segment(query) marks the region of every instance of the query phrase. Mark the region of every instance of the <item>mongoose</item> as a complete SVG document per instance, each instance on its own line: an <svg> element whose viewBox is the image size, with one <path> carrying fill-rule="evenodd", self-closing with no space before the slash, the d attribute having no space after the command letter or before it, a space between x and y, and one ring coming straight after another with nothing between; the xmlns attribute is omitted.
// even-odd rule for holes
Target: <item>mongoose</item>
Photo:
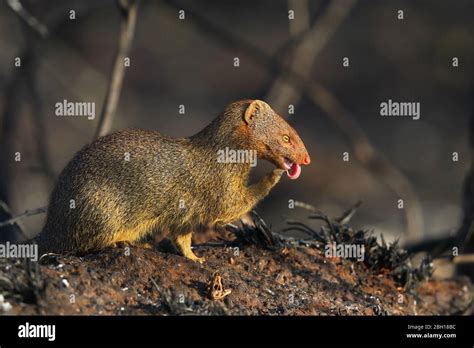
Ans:
<svg viewBox="0 0 474 348"><path fill-rule="evenodd" d="M230 223L251 210L279 181L282 173L287 172L288 177L295 180L300 174L302 165L310 164L310 157L302 141L295 130L266 103L259 100L242 100L231 104L203 130L188 138L173 139L152 131L129 129L116 132L97 139L80 150L63 170L51 195L44 228L37 238L41 252L72 253L84 253L98 250L124 242L136 244L155 229L168 230L170 239L180 253L191 260L202 262L191 250L192 230L198 226ZM257 158L271 161L277 167L251 186L248 181L251 164L244 161L219 161L216 154L225 149L253 151Z"/></svg>

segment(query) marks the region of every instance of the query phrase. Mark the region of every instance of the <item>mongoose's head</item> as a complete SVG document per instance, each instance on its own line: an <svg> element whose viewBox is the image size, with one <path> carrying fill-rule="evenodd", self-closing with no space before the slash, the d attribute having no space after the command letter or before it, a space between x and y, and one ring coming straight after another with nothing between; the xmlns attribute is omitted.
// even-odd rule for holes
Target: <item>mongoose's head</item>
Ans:
<svg viewBox="0 0 474 348"><path fill-rule="evenodd" d="M241 116L243 121L240 131L246 133L246 137L249 141L249 147L257 151L257 156L271 162L281 169L285 170L290 179L297 179L301 172L301 165L308 165L310 162L310 157L302 140L294 129L266 103L260 100L246 101L243 113Z"/></svg>

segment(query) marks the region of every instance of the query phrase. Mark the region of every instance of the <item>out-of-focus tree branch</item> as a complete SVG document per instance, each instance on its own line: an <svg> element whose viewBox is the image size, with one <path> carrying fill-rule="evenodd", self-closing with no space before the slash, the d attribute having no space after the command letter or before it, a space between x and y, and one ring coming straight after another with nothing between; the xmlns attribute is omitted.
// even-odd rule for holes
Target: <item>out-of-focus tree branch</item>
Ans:
<svg viewBox="0 0 474 348"><path fill-rule="evenodd" d="M47 27L42 23L26 9L23 6L20 0L7 0L7 3L12 10L16 13L25 24L37 34L44 38L49 35L49 31Z"/></svg>
<svg viewBox="0 0 474 348"><path fill-rule="evenodd" d="M0 222L0 228L9 225L15 224L19 222L22 218L39 214L42 214L46 212L47 208L48 207L43 207L34 209L30 210L27 210L23 213L15 216L5 221Z"/></svg>
<svg viewBox="0 0 474 348"><path fill-rule="evenodd" d="M17 128L21 121L19 115L24 102L28 96L27 92L38 92L31 85L30 74L36 74L37 64L37 52L41 46L30 41L17 55L21 60L21 68L15 68L5 90L4 101L4 108L0 120L0 138L2 146L0 148L0 190L0 199L6 202L3 207L8 207L7 203L10 202L11 188L17 166L13 165L15 152L21 150L18 146ZM26 32L35 33L41 39L47 39L56 38L55 33L59 32L64 26L70 23L69 17L64 16L64 8L56 8L48 26L43 24L24 8L18 0L7 2L10 8L17 14L24 24L24 28L29 28ZM10 228L16 225L23 239L27 237L22 226L18 224L19 220L16 220L14 225L3 226L0 236L1 240L16 240L18 231ZM75 5L77 12L86 13L100 6L93 6L78 1ZM0 209L0 221L12 218L10 210ZM42 157L40 152L41 169L43 172L48 157ZM45 139L36 139L39 145L38 152L46 149L40 143L45 144ZM45 128L36 129L36 136L44 136ZM32 101L32 109L37 108L39 104ZM32 114L36 121L36 115Z"/></svg>
<svg viewBox="0 0 474 348"><path fill-rule="evenodd" d="M290 104L297 105L304 91L314 104L319 106L342 132L353 149L355 156L368 171L378 178L395 193L406 200L405 214L407 223L408 237L410 241L420 240L422 236L423 224L421 204L411 184L404 174L394 166L378 151L374 148L364 131L356 121L356 117L347 110L338 99L320 84L310 82L305 91L300 90L286 78L283 73L278 76L267 95L267 99L277 109L283 109ZM288 69L289 69L301 76L310 76L315 59L357 2L357 0L332 0L324 13L311 27L306 17L303 15L303 23L296 28L294 23L299 23L298 17L290 21L290 32L292 39L301 32L306 31L304 37L298 41L290 53L291 57ZM299 1L289 0L289 7L298 6L295 12L297 16L299 12L309 12L308 4Z"/></svg>
<svg viewBox="0 0 474 348"><path fill-rule="evenodd" d="M407 238L409 242L413 243L423 238L423 213L420 201L411 183L406 176L378 151L375 148L367 137L365 133L356 121L355 117L350 111L346 109L338 99L320 84L313 83L309 85L306 93L310 100L323 109L330 118L338 127L350 144L358 161L371 173L380 180L396 194L401 198L404 199L405 215L407 226Z"/></svg>
<svg viewBox="0 0 474 348"><path fill-rule="evenodd" d="M288 68L302 76L309 76L311 72L315 59L331 38L354 6L358 0L334 0L330 2L325 10L312 26L310 26L309 17L309 7L307 1L301 1L289 0L288 4L290 9L295 10L295 19L289 21L290 38L295 41L299 34L304 33L303 38L297 42L288 54L291 58L289 63ZM267 94L266 98L276 110L281 110L285 108L290 104L297 105L301 97L301 92L281 74L276 79Z"/></svg>
<svg viewBox="0 0 474 348"><path fill-rule="evenodd" d="M12 81L12 88L7 90L13 93L12 99L7 97L7 105L3 117L3 121L0 133L4 142L11 144L3 149L0 159L6 163L12 162L9 158L13 153L14 131L17 119L14 115L17 111L20 104L22 87L26 86L31 95L32 101L32 115L35 126L40 161L42 168L50 169L46 145L45 130L42 118L40 113L42 108L40 99L35 88L36 74L36 44L29 31L33 31L42 38L48 38L50 31L22 6L18 0L8 0L8 4L24 22L27 29L28 44L21 54L23 68L20 73L14 74ZM109 84L106 98L97 131L97 135L106 134L110 129L113 118L120 94L124 73L124 59L128 57L135 29L137 10L137 0L117 0L121 13L121 25L119 45L112 73ZM47 208L43 207L26 211L18 216L12 216L7 204L3 203L3 216L10 215L10 219L0 222L0 227L17 226L20 233L24 239L29 239L19 220L29 216L45 213ZM6 186L3 191L2 197L8 197ZM59 22L56 26L59 26L65 22ZM4 184L10 180L3 180ZM7 175L8 171L2 174Z"/></svg>
<svg viewBox="0 0 474 348"><path fill-rule="evenodd" d="M119 42L114 64L109 83L107 92L95 136L96 138L105 135L110 132L112 125L113 119L120 95L125 71L125 58L129 57L131 47L135 30L136 23L138 0L118 0L118 4L121 12L121 25Z"/></svg>
<svg viewBox="0 0 474 348"><path fill-rule="evenodd" d="M372 146L365 133L357 123L356 119L330 91L321 84L308 78L309 73L304 74L292 68L292 64L288 67L283 66L259 47L248 42L238 37L226 28L216 25L195 11L171 0L164 1L175 9L184 9L188 15L186 23L194 25L197 29L233 50L243 52L255 62L270 72L277 74L282 82L291 85L294 90L305 96L324 111L350 143L356 157L366 169L385 184L396 194L405 201L405 214L409 241L413 242L421 238L423 230L422 208L417 195L408 178ZM343 0L329 7L331 14L323 16L325 25L317 24L302 37L294 47L294 51L302 54L306 53L311 59L302 58L305 69L310 68L313 60L337 27L325 28L332 19L339 25L354 3ZM317 40L313 43L320 27L323 27L322 34L326 39Z"/></svg>
<svg viewBox="0 0 474 348"><path fill-rule="evenodd" d="M46 129L44 123L44 117L42 103L41 99L37 92L36 85L36 80L37 64L38 60L35 47L38 39L46 39L49 35L49 31L46 25L40 22L35 16L25 9L19 0L7 0L8 5L21 20L26 38L26 46L25 55L19 58L24 60L20 69L24 75L21 79L29 94L28 103L31 109L30 115L34 125L33 130L35 134L34 138L37 145L36 149L38 156L41 171L50 182L54 181L54 173L52 172L46 140L47 138ZM15 112L19 105L12 103L12 112ZM20 93L15 87L12 93ZM11 113L5 116L14 117ZM5 118L5 122L10 122ZM21 103L24 104L23 98Z"/></svg>
<svg viewBox="0 0 474 348"><path fill-rule="evenodd" d="M2 141L2 148L0 152L0 165L3 169L0 174L0 198L8 202L9 200L9 191L7 186L10 181L12 167L10 165L12 162L14 154L15 134L16 128L19 121L17 114L24 101L23 87L27 87L31 93L35 87L29 86L31 82L28 80L34 70L34 66L36 62L35 55L35 47L28 38L28 44L19 56L22 64L21 68L17 68L6 89L5 98L5 105L0 126L0 138ZM29 29L44 39L49 33L47 27L41 23L28 11L23 6L19 0L7 0L7 4L11 9L20 19L26 28L25 33L29 36ZM41 158L47 158L46 155ZM39 151L43 152L40 148Z"/></svg>
<svg viewBox="0 0 474 348"><path fill-rule="evenodd" d="M51 183L53 183L55 179L55 174L52 169L47 140L48 138L45 123L46 122L43 105L43 102L37 90L37 64L38 58L35 53L37 51L33 49L31 52L32 62L24 67L26 76L28 82L26 86L30 96L29 104L31 109L30 114L33 125L34 139L36 142L36 151L38 156L40 172L45 175L46 179ZM37 45L36 38L29 32L26 33L28 47Z"/></svg>
<svg viewBox="0 0 474 348"><path fill-rule="evenodd" d="M29 239L25 232L25 228L22 223L20 219L15 219L15 218L12 213L9 206L4 201L0 201L0 208L2 212L10 217L8 220L0 222L0 228L7 226L16 226L17 228L18 233L22 236L23 239Z"/></svg>

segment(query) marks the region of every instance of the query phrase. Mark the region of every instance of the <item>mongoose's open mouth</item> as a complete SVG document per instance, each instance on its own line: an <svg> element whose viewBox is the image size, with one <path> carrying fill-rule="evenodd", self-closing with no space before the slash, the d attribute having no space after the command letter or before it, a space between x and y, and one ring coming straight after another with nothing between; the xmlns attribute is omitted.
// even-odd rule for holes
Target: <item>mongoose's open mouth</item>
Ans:
<svg viewBox="0 0 474 348"><path fill-rule="evenodd" d="M301 172L301 166L285 157L283 162L284 166L287 171L287 176L291 179L296 179L300 176Z"/></svg>

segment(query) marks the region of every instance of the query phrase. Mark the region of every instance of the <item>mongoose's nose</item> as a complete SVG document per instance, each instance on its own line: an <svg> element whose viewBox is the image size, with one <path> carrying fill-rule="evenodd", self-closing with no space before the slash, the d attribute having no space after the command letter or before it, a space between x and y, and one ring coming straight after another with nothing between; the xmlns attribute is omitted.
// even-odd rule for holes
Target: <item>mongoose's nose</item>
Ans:
<svg viewBox="0 0 474 348"><path fill-rule="evenodd" d="M303 164L305 165L309 165L311 161L309 156L310 155L306 154L303 160Z"/></svg>

